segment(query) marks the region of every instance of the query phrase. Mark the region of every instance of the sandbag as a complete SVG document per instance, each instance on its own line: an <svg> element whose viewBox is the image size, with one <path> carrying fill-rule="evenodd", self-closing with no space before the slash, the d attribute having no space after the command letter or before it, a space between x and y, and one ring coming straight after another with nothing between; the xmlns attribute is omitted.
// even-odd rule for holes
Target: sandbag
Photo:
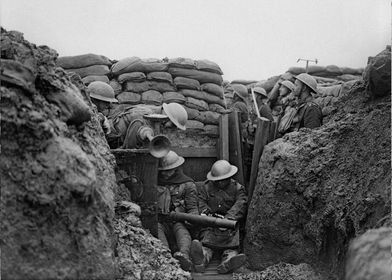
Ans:
<svg viewBox="0 0 392 280"><path fill-rule="evenodd" d="M289 72L295 75L302 74L300 73L304 73L306 72L305 68L301 67L290 67L287 72Z"/></svg>
<svg viewBox="0 0 392 280"><path fill-rule="evenodd" d="M155 90L149 90L147 91L142 93L142 95L141 99L143 103L153 105L161 105L162 103L163 97L161 93Z"/></svg>
<svg viewBox="0 0 392 280"><path fill-rule="evenodd" d="M184 89L199 90L200 88L200 82L194 79L182 77L176 77L174 80L174 84L176 85L177 89Z"/></svg>
<svg viewBox="0 0 392 280"><path fill-rule="evenodd" d="M207 111L208 109L208 103L203 100L197 99L190 97L186 97L185 105L190 108L196 109L200 111Z"/></svg>
<svg viewBox="0 0 392 280"><path fill-rule="evenodd" d="M113 88L115 95L116 95L122 92L122 87L120 83L115 79L111 79L113 80L110 80L109 85Z"/></svg>
<svg viewBox="0 0 392 280"><path fill-rule="evenodd" d="M216 96L211 94L209 94L203 91L199 91L186 89L181 89L183 90L178 91L186 97L190 97L202 100L208 103L212 103L222 105L220 106L225 106L224 100L223 100Z"/></svg>
<svg viewBox="0 0 392 280"><path fill-rule="evenodd" d="M45 94L45 98L51 103L55 104L60 108L61 112L60 118L68 124L79 125L91 119L91 112L88 105L85 102L79 90L76 86L72 85L67 87L60 91L50 91Z"/></svg>
<svg viewBox="0 0 392 280"><path fill-rule="evenodd" d="M327 71L325 66L315 65L309 65L308 68L308 74L312 75L312 74L316 73L325 72Z"/></svg>
<svg viewBox="0 0 392 280"><path fill-rule="evenodd" d="M237 79L232 81L231 80L231 84L237 84L246 85L244 86L251 84L259 82L255 80L247 80L241 79Z"/></svg>
<svg viewBox="0 0 392 280"><path fill-rule="evenodd" d="M190 97L202 100L204 100L204 92L195 90L185 89L181 89L183 90L179 90L179 91L182 95L186 97Z"/></svg>
<svg viewBox="0 0 392 280"><path fill-rule="evenodd" d="M212 125L208 124L203 127L204 134L207 135L215 137L218 137L219 135L219 126L217 125Z"/></svg>
<svg viewBox="0 0 392 280"><path fill-rule="evenodd" d="M214 95L206 93L205 91L204 94L204 99L207 103L212 104L218 104L222 106L225 106L226 105L223 99L220 98Z"/></svg>
<svg viewBox="0 0 392 280"><path fill-rule="evenodd" d="M131 92L121 92L121 93L116 96L116 97L120 104L131 104L135 105L140 103L141 101L141 95L137 93Z"/></svg>
<svg viewBox="0 0 392 280"><path fill-rule="evenodd" d="M109 78L106 76L101 76L93 75L89 75L91 76L87 76L83 78L82 77L82 82L86 85L90 84L92 82L97 81L101 81L107 83L109 83Z"/></svg>
<svg viewBox="0 0 392 280"><path fill-rule="evenodd" d="M227 109L226 109L222 106L218 104L209 104L209 111L216 112L221 114L225 114L231 111Z"/></svg>
<svg viewBox="0 0 392 280"><path fill-rule="evenodd" d="M221 75L214 73L203 71L191 69L186 69L173 67L169 67L168 72L174 77L184 77L193 79L197 80L201 83L214 83L218 85L221 85L223 80Z"/></svg>
<svg viewBox="0 0 392 280"><path fill-rule="evenodd" d="M179 57L177 58L173 58L168 60L169 67L181 68L188 69L196 69L196 65L194 60L187 58L183 58Z"/></svg>
<svg viewBox="0 0 392 280"><path fill-rule="evenodd" d="M146 76L144 73L140 72L133 72L131 73L124 73L118 76L117 80L122 84L123 83L128 81L137 82L142 82L146 80Z"/></svg>
<svg viewBox="0 0 392 280"><path fill-rule="evenodd" d="M166 72L152 72L147 74L147 80L149 80L161 82L166 82L172 85L173 85L173 79L170 73Z"/></svg>
<svg viewBox="0 0 392 280"><path fill-rule="evenodd" d="M219 120L220 114L215 112L209 111L202 111L204 112L200 112L199 120L205 124L212 124L216 125L219 124Z"/></svg>
<svg viewBox="0 0 392 280"><path fill-rule="evenodd" d="M111 71L114 75L119 75L123 73L140 72L148 73L151 72L160 72L167 71L168 63L164 62L161 60L152 58L148 59L141 59L137 57L129 57L121 60L112 66Z"/></svg>
<svg viewBox="0 0 392 280"><path fill-rule="evenodd" d="M184 104L186 99L185 98L181 93L177 92L164 92L163 95L163 102L166 103L175 103Z"/></svg>
<svg viewBox="0 0 392 280"><path fill-rule="evenodd" d="M199 131L203 130L204 126L204 124L199 121L193 120L188 120L185 125L187 129L192 130L201 130Z"/></svg>
<svg viewBox="0 0 392 280"><path fill-rule="evenodd" d="M58 57L56 61L57 66L61 67L65 69L69 69L82 68L94 65L104 65L111 66L112 64L110 60L106 56L89 53L87 54L72 56L66 56Z"/></svg>
<svg viewBox="0 0 392 280"><path fill-rule="evenodd" d="M147 81L149 86L149 89L158 91L162 93L165 92L175 91L176 89L172 84L165 82L151 81Z"/></svg>
<svg viewBox="0 0 392 280"><path fill-rule="evenodd" d="M187 107L188 106L183 106L184 108L187 112L188 116L188 120L199 120L200 115L200 111L196 109Z"/></svg>
<svg viewBox="0 0 392 280"><path fill-rule="evenodd" d="M342 67L340 68L343 74L344 76L344 74L359 75L361 76L364 70L364 68L355 68L357 69L353 68L346 67Z"/></svg>
<svg viewBox="0 0 392 280"><path fill-rule="evenodd" d="M335 96L335 97L339 96L341 88L341 85L333 85L335 86L325 87L318 87L318 91L320 95L321 94L322 97L331 96Z"/></svg>
<svg viewBox="0 0 392 280"><path fill-rule="evenodd" d="M208 72L217 73L215 74L223 75L223 73L219 65L214 62L205 59L203 60L197 60L195 61L196 67L196 69Z"/></svg>
<svg viewBox="0 0 392 280"><path fill-rule="evenodd" d="M147 81L143 82L137 82L127 81L129 82L125 82L124 86L124 90L127 91L131 92L140 93L147 91L150 89L150 86L148 82Z"/></svg>
<svg viewBox="0 0 392 280"><path fill-rule="evenodd" d="M362 78L362 76L360 75L344 74L343 75L337 76L336 79L344 81L359 80L363 79Z"/></svg>
<svg viewBox="0 0 392 280"><path fill-rule="evenodd" d="M78 68L66 69L67 72L72 72L76 73L82 78L93 75L101 76L109 74L110 71L108 66L106 65L93 65L91 66L90 66L82 68Z"/></svg>
<svg viewBox="0 0 392 280"><path fill-rule="evenodd" d="M223 98L224 91L222 86L217 85L212 83L203 83L205 84L201 84L201 90L214 95L220 98Z"/></svg>

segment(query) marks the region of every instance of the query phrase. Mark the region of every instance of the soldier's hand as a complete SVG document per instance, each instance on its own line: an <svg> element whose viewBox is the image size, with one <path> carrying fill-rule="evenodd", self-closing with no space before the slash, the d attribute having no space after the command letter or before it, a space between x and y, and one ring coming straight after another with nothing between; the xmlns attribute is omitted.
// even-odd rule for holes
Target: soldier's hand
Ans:
<svg viewBox="0 0 392 280"><path fill-rule="evenodd" d="M213 216L217 218L224 219L224 216L219 214L215 214L217 213L213 214Z"/></svg>

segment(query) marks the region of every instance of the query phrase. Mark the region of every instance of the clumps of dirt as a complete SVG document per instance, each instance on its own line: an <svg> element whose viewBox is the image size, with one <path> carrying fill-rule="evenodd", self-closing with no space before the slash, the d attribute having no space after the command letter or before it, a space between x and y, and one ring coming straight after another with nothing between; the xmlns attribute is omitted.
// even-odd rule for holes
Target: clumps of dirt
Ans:
<svg viewBox="0 0 392 280"><path fill-rule="evenodd" d="M260 161L257 182L248 212L246 229L247 235L244 244L251 268L260 270L282 261L295 264L304 262L309 264L331 277L342 278L344 273L344 261L349 241L367 229L379 226L379 221L390 213L391 144L390 139L390 95L375 100L366 90L363 83L359 82L345 98L335 114L328 123L315 130L303 129L298 132L290 133L266 146Z"/></svg>
<svg viewBox="0 0 392 280"><path fill-rule="evenodd" d="M9 279L63 279L67 278L102 279L115 278L115 268L112 244L113 232L112 222L114 215L113 190L115 186L114 159L105 140L97 118L93 112L83 88L78 89L64 72L54 66L57 53L47 47L38 47L24 40L20 32L9 32L1 29L1 76L2 84L0 89L2 100L0 107L1 121L1 139L2 159L0 163L1 187L1 210L2 277ZM82 105L85 115L80 120L71 105Z"/></svg>
<svg viewBox="0 0 392 280"><path fill-rule="evenodd" d="M179 265L178 261L173 258L169 249L164 246L159 240L155 238L141 227L140 219L134 213L125 213L123 214L118 214L114 222L114 227L117 238L115 252L116 262L118 265L120 277L117 279L131 280L129 279L162 280L168 279L179 280L191 279L190 273L182 270Z"/></svg>
<svg viewBox="0 0 392 280"><path fill-rule="evenodd" d="M323 278L317 273L313 269L310 265L303 263L296 265L281 262L275 265L269 267L262 271L255 271L244 273L233 273L233 280L322 280Z"/></svg>

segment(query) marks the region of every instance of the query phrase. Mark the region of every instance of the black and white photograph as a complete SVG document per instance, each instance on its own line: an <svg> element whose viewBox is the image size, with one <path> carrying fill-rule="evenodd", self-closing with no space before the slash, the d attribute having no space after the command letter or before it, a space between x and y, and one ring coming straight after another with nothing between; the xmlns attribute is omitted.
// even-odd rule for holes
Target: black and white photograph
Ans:
<svg viewBox="0 0 392 280"><path fill-rule="evenodd" d="M384 0L37 0L1 0L0 5L0 197L0 256L0 280L362 280L390 280L392 271L391 240L391 70L392 2Z"/></svg>

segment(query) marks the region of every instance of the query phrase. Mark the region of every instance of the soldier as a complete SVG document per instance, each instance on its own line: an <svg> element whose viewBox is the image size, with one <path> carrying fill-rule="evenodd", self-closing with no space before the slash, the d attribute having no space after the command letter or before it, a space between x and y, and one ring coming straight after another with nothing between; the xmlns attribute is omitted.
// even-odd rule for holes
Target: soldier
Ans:
<svg viewBox="0 0 392 280"><path fill-rule="evenodd" d="M150 107L143 105L135 105L137 106L119 107L111 111L105 110L106 106L101 108L101 113L105 114L110 124L110 132L106 134L108 142L111 148L123 148L128 149L135 148L139 148L146 145L149 142L148 135L154 136L154 132L149 121L142 116L153 114L154 112ZM182 130L186 129L185 125L187 121L188 117L187 113L181 105L176 103L172 103L168 104L164 103L162 113L169 117L164 126L169 127L175 126ZM89 84L88 89L90 96L94 98L105 97L111 96L114 100L114 91L107 83L95 81ZM99 99L105 103L103 104L108 104L107 99Z"/></svg>
<svg viewBox="0 0 392 280"><path fill-rule="evenodd" d="M199 209L202 215L207 215L239 221L243 219L246 211L247 199L245 188L232 178L236 173L238 168L225 160L218 160L213 165L210 172L206 175L208 179L199 192ZM205 228L201 230L200 241L196 239L192 241L191 250L191 256L194 266L196 272L203 272L211 259L214 250L223 251L221 262L217 268L218 273L227 273L236 269L243 265L246 260L246 256L239 253L239 229L232 230L221 228Z"/></svg>
<svg viewBox="0 0 392 280"><path fill-rule="evenodd" d="M284 112L286 107L289 103L292 100L296 98L293 94L293 93L295 86L293 83L287 80L279 80L275 85L270 94L270 98L269 102L272 110L272 114L274 118L275 121L278 122L280 117L284 115Z"/></svg>
<svg viewBox="0 0 392 280"><path fill-rule="evenodd" d="M105 134L107 135L111 133L110 123L106 117L110 111L111 107L111 103L118 103L118 101L115 97L114 90L107 84L100 81L96 81L89 84L88 89L89 94L92 102L96 105L98 112L98 117L101 125Z"/></svg>
<svg viewBox="0 0 392 280"><path fill-rule="evenodd" d="M271 109L267 103L268 97L268 96L264 88L259 87L255 87L253 92L257 94L256 97L257 106L260 114L260 117L263 117L271 121L272 123L274 120L272 114Z"/></svg>
<svg viewBox="0 0 392 280"><path fill-rule="evenodd" d="M159 212L164 214L172 211L181 212L198 215L197 190L194 181L183 173L181 166L185 161L183 157L179 156L174 151L169 151L169 153L164 157L160 159L159 167L158 186L158 206ZM167 237L174 235L178 250L173 256L178 259L183 270L190 271L192 267L192 263L189 256L191 243L191 235L186 225L181 222L175 222L163 221L158 223L158 238L170 249Z"/></svg>
<svg viewBox="0 0 392 280"><path fill-rule="evenodd" d="M313 101L314 99L312 93L317 93L317 82L313 77L306 73L302 73L295 77L295 85L294 94L299 100L297 107L297 113L294 117L292 125L292 130L297 130L303 127L309 128L313 129L322 126L322 112L319 106Z"/></svg>

